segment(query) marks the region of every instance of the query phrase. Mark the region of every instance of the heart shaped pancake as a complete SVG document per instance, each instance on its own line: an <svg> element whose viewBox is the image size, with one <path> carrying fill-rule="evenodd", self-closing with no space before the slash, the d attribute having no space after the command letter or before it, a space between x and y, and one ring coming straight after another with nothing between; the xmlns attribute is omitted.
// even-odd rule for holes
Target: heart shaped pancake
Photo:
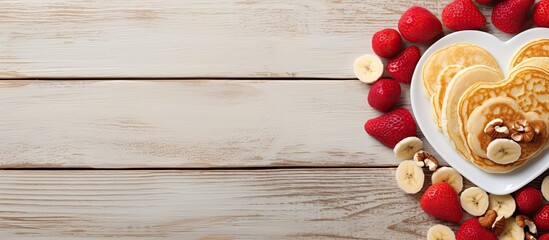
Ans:
<svg viewBox="0 0 549 240"><path fill-rule="evenodd" d="M467 123L473 111L480 106L486 101L499 96L503 97L507 97L515 101L523 111L537 113L544 122L549 121L549 70L535 66L525 65L516 67L507 79L494 83L479 82L470 87L463 95L460 100L458 105L459 113L458 119L461 136L467 138L469 129L467 127ZM475 161L470 154L469 159Z"/></svg>
<svg viewBox="0 0 549 240"><path fill-rule="evenodd" d="M482 105L473 110L467 122L467 145L469 149L470 159L476 166L488 172L497 173L504 173L509 172L521 166L544 150L547 140L547 121L542 120L540 116L536 113L532 112L527 113L521 110L519 104L513 99L506 97L495 97L485 101ZM518 142L521 148L521 154L517 161L507 164L500 164L489 159L487 152L488 145L497 138L510 138L511 132L515 130L514 125L518 121L525 121L538 131L530 141L523 140ZM502 121L498 126L506 128L508 133L499 136L495 134L490 134L485 131L490 122L497 119Z"/></svg>

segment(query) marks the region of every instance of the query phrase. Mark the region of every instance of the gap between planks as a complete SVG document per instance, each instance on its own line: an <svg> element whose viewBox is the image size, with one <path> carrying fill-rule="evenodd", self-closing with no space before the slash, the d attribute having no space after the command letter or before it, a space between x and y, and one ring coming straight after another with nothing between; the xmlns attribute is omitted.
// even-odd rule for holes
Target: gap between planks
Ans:
<svg viewBox="0 0 549 240"><path fill-rule="evenodd" d="M260 81L307 81L311 80L316 81L331 81L335 80L342 81L360 81L356 78L344 77L339 78L335 77L133 77L127 76L129 77L33 77L11 78L1 78L0 81L141 81L139 80L148 81L164 81L207 80L215 81L234 80L244 80L251 81L255 80Z"/></svg>
<svg viewBox="0 0 549 240"><path fill-rule="evenodd" d="M71 167L53 167L11 168L0 168L0 171L62 171L66 170L71 171L139 171L254 171L277 170L327 170L350 169L396 169L396 166L354 166L284 166L276 167L278 166L250 167L233 167L229 166L225 167L194 167L196 168L188 167L143 167L121 168L115 168ZM444 167L448 165L440 165Z"/></svg>

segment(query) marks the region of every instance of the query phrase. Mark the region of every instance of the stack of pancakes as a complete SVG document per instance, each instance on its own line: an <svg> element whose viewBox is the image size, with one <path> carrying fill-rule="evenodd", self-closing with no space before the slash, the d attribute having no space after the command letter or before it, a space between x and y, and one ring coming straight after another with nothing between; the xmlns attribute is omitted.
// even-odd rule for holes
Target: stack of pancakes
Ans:
<svg viewBox="0 0 549 240"><path fill-rule="evenodd" d="M465 158L484 171L494 173L507 173L521 166L544 150L549 147L549 39L539 39L528 43L519 49L512 59L507 77L502 74L497 62L491 54L479 46L467 43L458 43L439 50L427 58L422 70L422 77L425 93L431 101L433 118L438 127L452 143L456 150ZM487 151L489 145L498 138L506 138L514 141L520 145L520 156L512 162L503 163L493 158ZM494 120L498 120L500 125L511 131L502 135L487 134L487 128ZM535 133L526 141L521 138L513 138L524 132L518 132L524 130L518 123L527 124L531 128L535 125Z"/></svg>

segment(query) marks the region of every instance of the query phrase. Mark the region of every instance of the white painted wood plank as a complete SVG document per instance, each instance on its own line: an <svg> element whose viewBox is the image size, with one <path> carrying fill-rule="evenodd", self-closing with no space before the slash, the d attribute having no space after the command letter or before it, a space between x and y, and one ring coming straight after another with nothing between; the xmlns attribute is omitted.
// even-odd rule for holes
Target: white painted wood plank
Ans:
<svg viewBox="0 0 549 240"><path fill-rule="evenodd" d="M447 224L456 231L458 225L437 220L423 213L419 206L420 193L416 195L408 195L399 190L393 180L395 169L312 170L233 171L5 171L0 176L0 239L136 239L369 239L424 239L429 227L437 223ZM539 187L539 180L533 184Z"/></svg>
<svg viewBox="0 0 549 240"><path fill-rule="evenodd" d="M371 51L370 39L374 32L387 27L395 27L403 11L413 4L423 6L438 14L449 0L396 0L392 1L372 0L298 0L294 1L282 0L259 1L254 0L114 0L4 0L0 6L0 77L5 78L32 77L185 77L320 77L353 78L352 63L357 56ZM483 7L484 13L489 14L488 8Z"/></svg>
<svg viewBox="0 0 549 240"><path fill-rule="evenodd" d="M214 167L301 166L394 166L398 163L391 150L367 135L363 129L364 121L381 114L370 108L366 102L367 86L357 81L232 81L216 80L170 81L4 81L0 82L0 167L107 167ZM406 87L402 99L409 99ZM409 107L406 100L404 107Z"/></svg>

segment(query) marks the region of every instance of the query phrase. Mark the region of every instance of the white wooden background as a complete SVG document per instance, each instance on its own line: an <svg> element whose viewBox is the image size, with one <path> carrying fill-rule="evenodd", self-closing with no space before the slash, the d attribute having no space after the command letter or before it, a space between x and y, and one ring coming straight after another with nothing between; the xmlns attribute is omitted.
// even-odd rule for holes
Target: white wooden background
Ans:
<svg viewBox="0 0 549 240"><path fill-rule="evenodd" d="M375 31L396 26L401 13L411 5L427 7L438 15L449 0L393 0L314 0L240 0L5 0L0 5L0 79L0 130L0 192L0 239L9 239L389 239L422 239L430 225L444 222L433 219L419 210L419 195L409 196L399 191L392 178L398 162L391 151L365 134L362 126L366 120L380 114L366 104L368 86L357 82L352 74L352 61L359 55L370 52L370 38ZM408 89L405 85L400 105L409 108ZM510 38L490 25L485 29L503 39ZM480 7L489 16L490 8Z"/></svg>

